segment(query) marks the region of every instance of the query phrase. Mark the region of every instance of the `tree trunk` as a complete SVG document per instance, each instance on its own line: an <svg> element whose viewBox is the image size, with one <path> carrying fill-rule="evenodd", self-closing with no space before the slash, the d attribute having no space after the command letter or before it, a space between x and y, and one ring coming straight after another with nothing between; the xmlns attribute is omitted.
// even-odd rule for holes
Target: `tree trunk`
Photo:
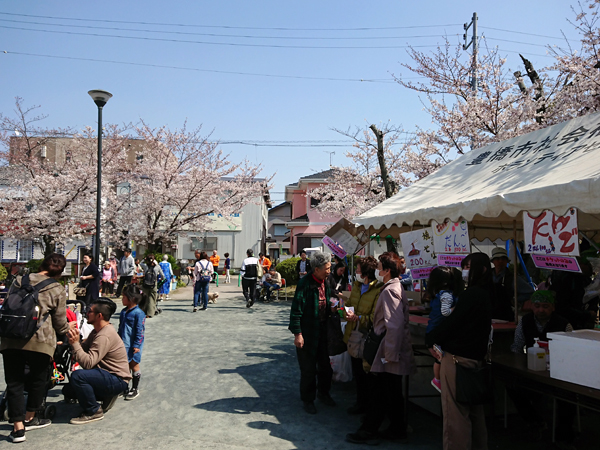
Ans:
<svg viewBox="0 0 600 450"><path fill-rule="evenodd" d="M56 242L53 236L45 235L42 238L44 246L44 258L49 257L52 253L56 252L55 251Z"/></svg>
<svg viewBox="0 0 600 450"><path fill-rule="evenodd" d="M390 182L384 156L384 145L383 141L384 133L377 128L373 123L369 128L373 131L377 139L377 154L383 186L384 186L386 196L386 200L392 197L394 193ZM387 235L386 240L387 251L396 251L395 246L393 242L393 238Z"/></svg>

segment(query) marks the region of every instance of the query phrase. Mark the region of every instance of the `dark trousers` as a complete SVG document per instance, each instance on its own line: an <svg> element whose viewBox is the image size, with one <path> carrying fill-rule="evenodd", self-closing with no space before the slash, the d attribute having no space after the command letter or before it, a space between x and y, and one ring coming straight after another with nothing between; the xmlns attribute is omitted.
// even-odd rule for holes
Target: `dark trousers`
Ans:
<svg viewBox="0 0 600 450"><path fill-rule="evenodd" d="M316 397L317 389L320 394L327 395L330 390L332 377L333 373L328 353L327 342L327 331L326 322L323 322L320 329L318 346L316 354L312 354L306 347L300 348L296 348L298 361L300 368L301 375L300 380L300 394L302 402L313 402Z"/></svg>
<svg viewBox="0 0 600 450"><path fill-rule="evenodd" d="M16 422L24 421L26 412L34 412L40 409L45 397L46 389L50 376L49 367L51 359L49 355L37 352L12 349L3 351L3 358L6 386L6 398L8 405L8 414L10 419ZM26 387L28 393L27 402L25 405L24 391ZM26 365L28 368L28 373L26 376Z"/></svg>
<svg viewBox="0 0 600 450"><path fill-rule="evenodd" d="M351 357L351 361L352 369L353 376L356 382L357 396L356 405L362 408L367 408L368 404L369 389L368 382L368 374L364 371L363 366L363 361L361 358L357 358Z"/></svg>
<svg viewBox="0 0 600 450"><path fill-rule="evenodd" d="M243 294L246 300L247 301L251 299L254 299L257 281L257 279L250 279L242 278L242 286Z"/></svg>
<svg viewBox="0 0 600 450"><path fill-rule="evenodd" d="M402 376L383 372L381 373L369 373L367 379L369 390L369 401L367 409L367 413L361 429L373 433L377 432L386 417L389 419L390 423L388 429L396 433L401 434L405 432L404 425L404 406L402 390Z"/></svg>
<svg viewBox="0 0 600 450"><path fill-rule="evenodd" d="M100 406L97 402L97 398L102 401L117 395L127 389L128 383L107 371L96 367L97 368L86 370L77 370L72 373L69 384L65 385L63 392L66 398L77 398L85 414L91 415L97 412Z"/></svg>
<svg viewBox="0 0 600 450"><path fill-rule="evenodd" d="M110 281L102 281L102 291L103 295L112 294L114 293L114 284L109 282Z"/></svg>
<svg viewBox="0 0 600 450"><path fill-rule="evenodd" d="M120 276L118 285L117 290L115 296L120 296L124 287L127 285L131 284L133 276Z"/></svg>

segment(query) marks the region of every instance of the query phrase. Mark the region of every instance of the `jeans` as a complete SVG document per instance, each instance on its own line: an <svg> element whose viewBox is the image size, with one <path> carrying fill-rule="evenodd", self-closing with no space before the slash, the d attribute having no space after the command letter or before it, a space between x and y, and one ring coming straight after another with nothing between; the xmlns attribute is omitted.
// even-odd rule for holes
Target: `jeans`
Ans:
<svg viewBox="0 0 600 450"><path fill-rule="evenodd" d="M26 411L31 412L39 410L42 404L46 394L46 388L50 378L50 365L51 357L47 354L31 351L12 349L8 349L3 352L3 358L6 386L6 398L8 405L9 418L16 422L22 422L25 418ZM26 387L28 393L27 401L25 405L24 391ZM29 372L26 376L26 364L29 368Z"/></svg>
<svg viewBox="0 0 600 450"><path fill-rule="evenodd" d="M198 280L200 281L196 281L194 288L194 307L199 306L199 300L201 300L203 308L207 308L208 300L209 285L209 281L202 281Z"/></svg>
<svg viewBox="0 0 600 450"><path fill-rule="evenodd" d="M279 287L277 284L267 283L269 282L264 282L262 287L266 289L266 299L269 300L270 300L271 293L275 290L279 289Z"/></svg>
<svg viewBox="0 0 600 450"><path fill-rule="evenodd" d="M250 279L242 278L242 284L243 294L247 302L251 299L254 300L255 293L257 281L257 279Z"/></svg>
<svg viewBox="0 0 600 450"><path fill-rule="evenodd" d="M120 276L118 285L115 296L120 296L124 287L127 285L131 284L133 276Z"/></svg>
<svg viewBox="0 0 600 450"><path fill-rule="evenodd" d="M97 399L104 401L125 391L128 387L128 383L107 371L97 367L96 368L87 370L75 370L71 376L70 383L66 385L63 391L66 397L76 397L83 410L86 415L92 415L97 412L100 406L97 402Z"/></svg>

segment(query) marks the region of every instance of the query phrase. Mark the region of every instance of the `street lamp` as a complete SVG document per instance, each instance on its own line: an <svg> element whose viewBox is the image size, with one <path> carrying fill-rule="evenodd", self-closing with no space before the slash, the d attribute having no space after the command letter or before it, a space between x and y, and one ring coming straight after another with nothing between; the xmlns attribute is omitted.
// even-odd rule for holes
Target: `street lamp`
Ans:
<svg viewBox="0 0 600 450"><path fill-rule="evenodd" d="M104 106L112 96L112 94L106 91L100 90L90 90L88 93L98 108L98 153L97 157L98 161L97 166L97 197L96 226L94 263L99 267L100 248L101 210L101 187L102 165L102 111Z"/></svg>

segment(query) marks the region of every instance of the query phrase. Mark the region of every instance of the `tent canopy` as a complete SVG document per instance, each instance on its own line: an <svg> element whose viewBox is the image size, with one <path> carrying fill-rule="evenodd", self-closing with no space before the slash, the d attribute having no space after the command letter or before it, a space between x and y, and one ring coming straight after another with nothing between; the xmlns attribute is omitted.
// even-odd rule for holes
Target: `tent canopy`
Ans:
<svg viewBox="0 0 600 450"><path fill-rule="evenodd" d="M358 226L372 234L390 234L395 237L404 232L431 225L432 220L442 224L445 220L458 221L461 217L468 220L471 238L509 239L513 237L513 225L517 230L517 238L522 239L522 213L527 210L534 218L545 210L551 210L557 215L564 215L570 207L577 207L579 230L591 238L600 231L600 114L593 114L572 120L469 152L354 219Z"/></svg>

